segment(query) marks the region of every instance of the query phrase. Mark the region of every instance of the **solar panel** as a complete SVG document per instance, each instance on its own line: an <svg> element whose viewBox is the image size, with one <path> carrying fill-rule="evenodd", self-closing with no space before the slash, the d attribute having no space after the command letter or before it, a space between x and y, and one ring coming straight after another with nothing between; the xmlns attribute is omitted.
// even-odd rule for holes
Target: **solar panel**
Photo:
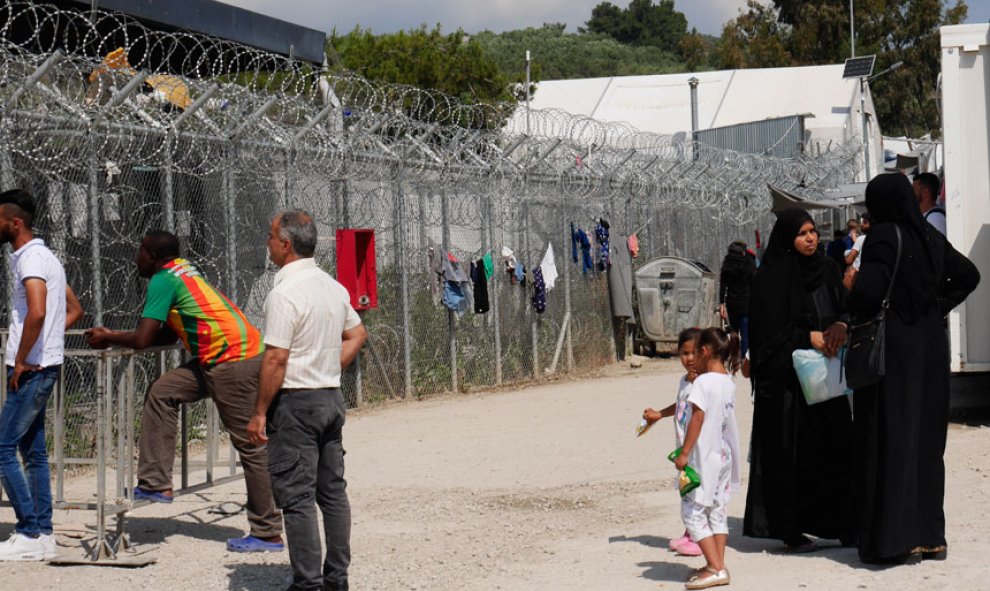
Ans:
<svg viewBox="0 0 990 591"><path fill-rule="evenodd" d="M868 77L872 74L875 62L876 55L872 55L862 57L850 58L845 61L845 66L843 74L843 79L852 78L857 78Z"/></svg>

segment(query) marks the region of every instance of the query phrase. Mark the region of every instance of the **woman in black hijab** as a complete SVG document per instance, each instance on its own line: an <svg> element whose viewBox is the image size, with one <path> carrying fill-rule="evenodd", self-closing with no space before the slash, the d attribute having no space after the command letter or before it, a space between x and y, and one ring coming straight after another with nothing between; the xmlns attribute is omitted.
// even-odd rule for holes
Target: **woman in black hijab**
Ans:
<svg viewBox="0 0 990 591"><path fill-rule="evenodd" d="M943 319L950 310L964 300L980 281L975 265L958 252L921 216L910 182L901 174L884 174L873 179L866 189L866 203L874 222L864 248L861 267L848 302L855 322L870 318L880 310L897 259L897 227L902 235L901 263L894 281L886 321L885 378L875 386L857 389L854 396L859 519L859 555L864 562L895 563L915 562L925 558L942 559L947 555L943 506L945 472L943 464L949 407L949 351Z"/></svg>
<svg viewBox="0 0 990 591"><path fill-rule="evenodd" d="M791 209L778 213L763 262L755 277L750 302L750 347L754 397L751 465L744 524L744 536L783 540L791 552L814 551L815 544L806 534L854 543L856 533L853 492L853 477L848 467L852 451L852 422L848 399L841 397L809 406L802 393L792 361L793 350L815 348L833 357L846 338L845 290L838 264L818 251L818 233L812 218L805 210Z"/></svg>

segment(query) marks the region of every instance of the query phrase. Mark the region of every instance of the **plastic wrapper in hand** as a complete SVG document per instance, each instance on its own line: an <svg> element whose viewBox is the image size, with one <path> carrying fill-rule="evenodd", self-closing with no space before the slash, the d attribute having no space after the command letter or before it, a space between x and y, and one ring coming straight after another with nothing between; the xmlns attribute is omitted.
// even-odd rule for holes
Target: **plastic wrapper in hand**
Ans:
<svg viewBox="0 0 990 591"><path fill-rule="evenodd" d="M639 423L636 428L636 432L637 438L647 432L654 423L644 418Z"/></svg>
<svg viewBox="0 0 990 591"><path fill-rule="evenodd" d="M695 489L700 485L701 481L700 477L691 466L687 465L679 472L678 479L678 489L681 497L683 497ZM671 452L667 457L672 462L676 462L676 458L681 454L682 448L680 447Z"/></svg>

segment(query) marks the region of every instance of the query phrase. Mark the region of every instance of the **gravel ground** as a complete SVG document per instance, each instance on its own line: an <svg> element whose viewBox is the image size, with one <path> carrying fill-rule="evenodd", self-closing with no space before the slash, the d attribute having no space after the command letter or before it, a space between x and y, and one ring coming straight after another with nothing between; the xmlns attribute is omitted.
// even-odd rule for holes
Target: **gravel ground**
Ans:
<svg viewBox="0 0 990 591"><path fill-rule="evenodd" d="M580 380L561 380L534 387L394 404L353 413L344 432L353 516L351 581L354 590L532 590L681 589L688 572L702 563L700 558L679 557L665 550L668 540L682 532L677 496L671 486L673 471L665 456L673 445L672 424L665 420L639 439L633 433L644 406L662 407L673 400L680 369L676 361L648 360L640 370L617 365ZM986 589L989 521L984 514L990 498L990 429L980 424L951 426L947 456L949 480L946 502L950 556L946 562L882 569L859 565L854 549L832 547L804 556L782 556L778 544L740 537L744 495L735 496L730 505L730 536L727 565L733 575L732 589L960 589ZM172 506L149 506L134 511L127 525L133 542L157 563L137 569L84 566L54 566L38 563L0 564L4 589L70 589L78 591L113 589L281 590L289 583L287 554L237 555L225 551L224 540L245 533L245 515L219 516L208 511L224 502L244 502L243 481L180 497ZM91 532L93 513L74 511L55 514L62 553L81 556L80 541ZM737 414L746 447L752 409L746 384L740 381ZM0 509L0 537L12 531L13 511ZM91 490L93 478L70 482L73 492Z"/></svg>

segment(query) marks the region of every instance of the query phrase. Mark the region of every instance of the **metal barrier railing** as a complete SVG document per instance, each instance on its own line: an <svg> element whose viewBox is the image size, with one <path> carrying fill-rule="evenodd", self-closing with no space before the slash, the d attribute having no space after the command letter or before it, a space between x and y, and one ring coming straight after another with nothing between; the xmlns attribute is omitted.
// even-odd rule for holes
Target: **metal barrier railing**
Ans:
<svg viewBox="0 0 990 591"><path fill-rule="evenodd" d="M67 559L60 562L117 561L120 553L132 549L125 532L126 513L150 503L145 500L134 500L133 490L136 483L137 441L141 419L139 404L153 381L181 362L183 351L176 345L138 351L131 349L67 349L58 382L49 402L46 419L50 461L54 475L53 504L57 510L91 510L96 512L95 537L81 560ZM177 496L193 493L243 477L233 445L228 443L228 454L221 454L222 428L216 407L208 397L200 403L181 405L178 432L178 485L173 492ZM194 459L197 440L202 442L206 458ZM0 379L0 407L7 396L7 382ZM92 479L85 476L95 472L95 499L92 498ZM115 517L114 528L108 527L107 517ZM83 331L70 331L70 338L78 337ZM204 472L201 478L193 477L196 471ZM7 341L4 330L0 342ZM0 361L5 357L0 346Z"/></svg>

